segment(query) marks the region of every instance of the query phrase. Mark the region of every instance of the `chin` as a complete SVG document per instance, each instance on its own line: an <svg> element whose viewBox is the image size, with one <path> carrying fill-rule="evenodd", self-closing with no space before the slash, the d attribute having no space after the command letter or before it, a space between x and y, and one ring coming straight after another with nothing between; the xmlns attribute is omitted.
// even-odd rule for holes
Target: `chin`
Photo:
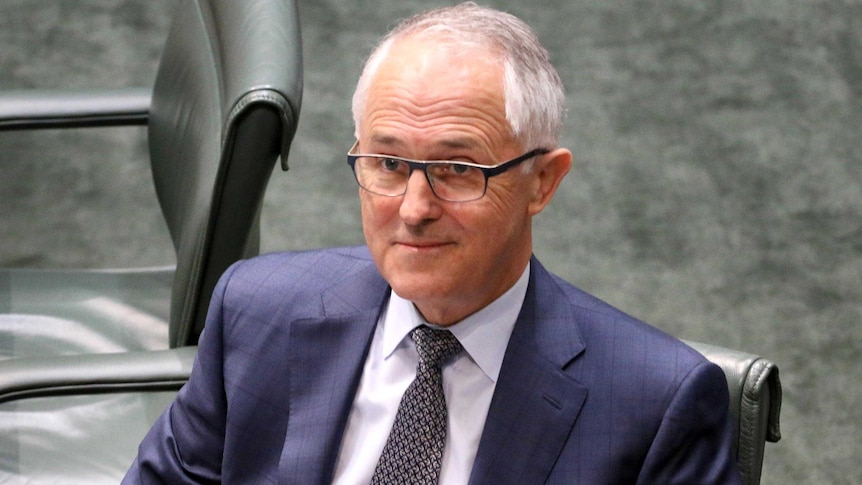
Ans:
<svg viewBox="0 0 862 485"><path fill-rule="evenodd" d="M414 302L438 299L444 297L448 292L445 288L449 285L443 284L440 280L440 276L429 272L415 272L408 274L399 274L401 275L386 278L395 293L404 298Z"/></svg>

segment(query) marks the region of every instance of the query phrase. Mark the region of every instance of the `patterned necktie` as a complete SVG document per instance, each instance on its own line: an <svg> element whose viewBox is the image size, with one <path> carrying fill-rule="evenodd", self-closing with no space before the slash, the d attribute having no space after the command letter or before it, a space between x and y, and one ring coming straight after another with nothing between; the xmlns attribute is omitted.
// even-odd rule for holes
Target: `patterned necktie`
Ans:
<svg viewBox="0 0 862 485"><path fill-rule="evenodd" d="M371 481L373 485L437 484L439 476L447 428L447 414L445 398L443 393L441 364L461 350L461 345L450 331L434 329L420 325L411 332L411 337L415 343L419 356L416 376L402 397L393 426Z"/></svg>

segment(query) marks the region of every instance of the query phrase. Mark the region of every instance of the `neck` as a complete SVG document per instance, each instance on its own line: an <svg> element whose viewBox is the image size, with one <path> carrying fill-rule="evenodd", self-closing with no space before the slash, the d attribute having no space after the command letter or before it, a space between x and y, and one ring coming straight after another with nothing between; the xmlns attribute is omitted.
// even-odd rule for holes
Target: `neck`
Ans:
<svg viewBox="0 0 862 485"><path fill-rule="evenodd" d="M528 257L518 271L506 277L503 284L497 286L497 290L489 293L479 301L474 295L464 295L463 300L453 301L450 297L441 302L433 301L413 302L414 306L422 317L430 324L443 327L448 327L454 325L491 304L512 288L524 273L529 262Z"/></svg>

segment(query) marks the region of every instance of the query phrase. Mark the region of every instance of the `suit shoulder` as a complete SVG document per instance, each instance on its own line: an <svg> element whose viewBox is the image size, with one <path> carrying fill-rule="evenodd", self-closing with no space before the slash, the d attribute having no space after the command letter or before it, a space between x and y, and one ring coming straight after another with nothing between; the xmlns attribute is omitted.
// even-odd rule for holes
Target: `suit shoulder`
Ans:
<svg viewBox="0 0 862 485"><path fill-rule="evenodd" d="M342 278L353 272L365 270L374 265L366 247L358 246L352 247L319 249L299 251L290 251L269 253L236 263L232 278L253 278L257 280L274 279L279 280L301 278L313 281L331 281L335 278Z"/></svg>
<svg viewBox="0 0 862 485"><path fill-rule="evenodd" d="M346 262L373 263L370 253L366 246L352 246L291 251L282 251L263 254L241 261L240 265L249 267L262 266L293 266L299 268L307 268L322 265L326 266L331 265L338 266Z"/></svg>
<svg viewBox="0 0 862 485"><path fill-rule="evenodd" d="M291 300L305 304L319 300L321 294L334 286L353 281L375 280L380 278L369 252L365 246L333 248L299 251L269 253L235 263L223 276L220 285L224 286L225 299L237 303L253 298L258 299L264 296L277 298L282 301Z"/></svg>
<svg viewBox="0 0 862 485"><path fill-rule="evenodd" d="M657 327L627 313L595 296L580 289L556 275L551 276L567 297L587 347L601 346L605 343L612 343L619 349L621 342L631 346L633 351L626 354L633 359L635 364L653 359L667 361L672 358L678 371L685 372L708 360L704 356L680 340Z"/></svg>

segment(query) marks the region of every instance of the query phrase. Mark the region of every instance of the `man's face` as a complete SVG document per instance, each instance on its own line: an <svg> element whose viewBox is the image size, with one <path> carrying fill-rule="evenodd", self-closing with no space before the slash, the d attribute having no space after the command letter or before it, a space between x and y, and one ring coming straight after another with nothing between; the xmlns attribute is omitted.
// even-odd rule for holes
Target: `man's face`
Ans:
<svg viewBox="0 0 862 485"><path fill-rule="evenodd" d="M426 319L435 324L449 325L484 307L508 289L522 273L531 254L531 216L538 211L535 204L536 177L514 168L489 180L485 197L471 202L446 202L435 197L422 171L413 171L404 196L390 197L376 195L360 189L360 196L364 234L378 268L397 294L413 302ZM511 159L534 147L522 147L513 139L505 115L501 66L489 61L487 55L452 55L441 49L428 48L428 43L407 39L395 44L373 78L359 128L359 152L383 154L421 160L457 160L492 165Z"/></svg>

